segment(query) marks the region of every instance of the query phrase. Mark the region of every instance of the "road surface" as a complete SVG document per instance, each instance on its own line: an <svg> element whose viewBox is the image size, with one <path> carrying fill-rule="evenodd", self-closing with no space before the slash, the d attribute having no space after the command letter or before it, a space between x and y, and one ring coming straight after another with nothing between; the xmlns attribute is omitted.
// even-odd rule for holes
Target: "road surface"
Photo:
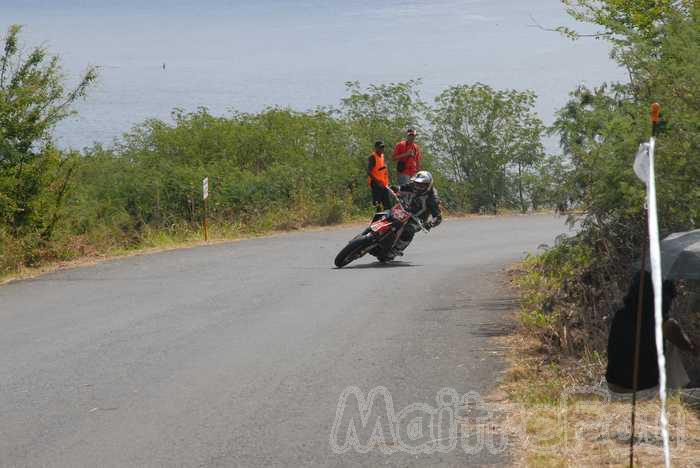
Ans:
<svg viewBox="0 0 700 468"><path fill-rule="evenodd" d="M566 230L563 218L537 215L447 221L428 235L418 234L401 262L383 266L366 257L341 270L331 268L335 254L359 228L290 234L120 259L0 286L0 466L114 467L135 466L451 466L507 463L507 454L484 449L470 455L460 443L450 449L449 424L440 442L430 431L430 408L436 408L438 391L446 388L461 396L472 390L486 395L495 385L503 368L499 350L490 337L502 332L514 297L505 285L504 268ZM379 387L363 428L356 389L365 394ZM418 420L401 409L419 403ZM376 422L383 440L370 442ZM387 420L401 416L395 435ZM447 443L447 449L409 453ZM351 422L358 438L348 437ZM339 410L342 395L350 396Z"/></svg>

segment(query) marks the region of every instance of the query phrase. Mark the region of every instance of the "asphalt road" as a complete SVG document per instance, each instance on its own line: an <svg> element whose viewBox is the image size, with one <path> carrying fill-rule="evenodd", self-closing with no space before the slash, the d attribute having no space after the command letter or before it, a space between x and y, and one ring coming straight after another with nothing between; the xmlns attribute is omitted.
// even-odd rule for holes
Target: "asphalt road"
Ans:
<svg viewBox="0 0 700 468"><path fill-rule="evenodd" d="M503 368L498 347L490 338L508 326L505 316L513 306L512 294L505 285L504 267L567 230L563 219L544 215L447 221L428 235L418 234L401 261L383 267L367 257L341 270L331 268L334 255L359 228L300 233L131 257L0 286L0 466L120 467L129 466L451 466L507 463L507 452L500 454L484 449L470 455L461 443L450 449L449 428L429 434L436 420L429 417L440 389L451 388L458 397L474 390L485 395L493 388ZM371 389L383 387L367 410L364 428L357 397L348 398L345 409L336 410L343 391L355 387L366 396ZM357 432L357 444L352 440L351 423ZM397 433L392 433L391 418L396 418Z"/></svg>

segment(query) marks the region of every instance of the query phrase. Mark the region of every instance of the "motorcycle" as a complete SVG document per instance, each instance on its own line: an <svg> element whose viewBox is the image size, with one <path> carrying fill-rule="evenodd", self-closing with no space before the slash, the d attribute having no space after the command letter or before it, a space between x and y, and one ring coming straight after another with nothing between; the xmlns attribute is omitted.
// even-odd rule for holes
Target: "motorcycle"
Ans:
<svg viewBox="0 0 700 468"><path fill-rule="evenodd" d="M404 201L388 188L392 198L395 202L394 206L389 210L382 211L375 214L369 226L360 234L352 239L337 255L334 262L337 268L341 268L369 253L383 263L393 260L398 255L404 255L393 248L409 222L414 221L422 231L428 232L421 220L410 213L404 205Z"/></svg>

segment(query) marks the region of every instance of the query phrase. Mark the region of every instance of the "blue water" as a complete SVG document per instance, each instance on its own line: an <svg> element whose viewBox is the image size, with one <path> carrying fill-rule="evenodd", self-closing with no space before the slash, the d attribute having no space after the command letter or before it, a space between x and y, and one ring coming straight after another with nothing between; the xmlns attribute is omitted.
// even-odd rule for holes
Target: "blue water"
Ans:
<svg viewBox="0 0 700 468"><path fill-rule="evenodd" d="M345 91L344 82L358 79L362 84L392 82L422 78L421 95L430 100L448 85L480 81L499 88L532 89L539 95L537 109L546 122L552 122L554 111L566 101L568 92L581 82L593 86L604 81L624 79L624 74L608 59L609 49L604 42L591 39L574 42L531 26L533 16L540 24L551 27L564 25L590 32L590 27L573 23L558 0L304 0L300 1L262 0L255 2L212 0L0 0L0 28L5 31L11 23L25 24L25 45L43 43L61 56L69 82L75 82L87 63L101 66L100 82L77 107L79 115L61 124L56 131L60 146L80 148L96 141L108 144L136 124L153 117L168 119L174 107L192 110L204 105L217 114L225 114L232 109L255 112L269 105L281 105L303 110L318 106L338 104Z"/></svg>

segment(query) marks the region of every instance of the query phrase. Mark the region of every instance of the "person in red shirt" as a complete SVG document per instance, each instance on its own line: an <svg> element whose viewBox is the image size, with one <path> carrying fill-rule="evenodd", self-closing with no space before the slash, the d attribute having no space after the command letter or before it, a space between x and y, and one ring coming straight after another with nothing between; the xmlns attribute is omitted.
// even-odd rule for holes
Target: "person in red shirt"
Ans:
<svg viewBox="0 0 700 468"><path fill-rule="evenodd" d="M406 133L407 135L405 140L403 140L396 145L392 157L392 161L397 161L398 185L405 185L409 183L411 177L421 170L421 163L422 155L420 147L415 143L416 133L415 129L409 128Z"/></svg>

